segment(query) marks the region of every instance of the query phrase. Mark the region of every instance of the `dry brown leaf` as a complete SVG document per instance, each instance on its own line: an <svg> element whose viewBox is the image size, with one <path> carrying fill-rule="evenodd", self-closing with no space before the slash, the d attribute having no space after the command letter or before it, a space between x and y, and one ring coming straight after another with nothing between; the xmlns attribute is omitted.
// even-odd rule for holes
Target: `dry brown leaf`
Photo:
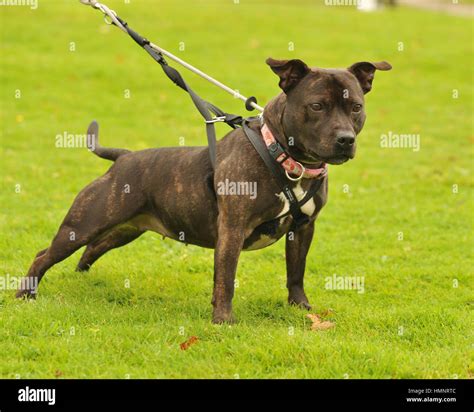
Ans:
<svg viewBox="0 0 474 412"><path fill-rule="evenodd" d="M186 341L180 344L180 349L183 350L187 350L190 346L194 344L198 341L198 337L194 336L192 336Z"/></svg>
<svg viewBox="0 0 474 412"><path fill-rule="evenodd" d="M336 312L333 309L329 308L325 310L318 315L321 317L326 317L334 314Z"/></svg>
<svg viewBox="0 0 474 412"><path fill-rule="evenodd" d="M331 328L335 326L336 325L332 322L328 321L322 321L320 317L316 314L307 314L306 316L312 321L311 330L326 330Z"/></svg>

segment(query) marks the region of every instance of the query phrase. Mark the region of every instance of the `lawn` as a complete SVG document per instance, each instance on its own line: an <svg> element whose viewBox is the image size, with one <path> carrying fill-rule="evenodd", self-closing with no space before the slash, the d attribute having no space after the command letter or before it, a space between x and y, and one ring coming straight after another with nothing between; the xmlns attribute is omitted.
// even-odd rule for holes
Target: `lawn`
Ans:
<svg viewBox="0 0 474 412"><path fill-rule="evenodd" d="M335 323L334 329L313 332L305 312L286 304L284 241L260 251L242 253L234 306L237 325L211 325L213 251L177 243L150 232L124 248L109 252L86 273L74 272L81 250L49 271L41 284L36 302L15 301L13 289L0 290L0 378L468 378L473 376L473 240L472 19L401 7L363 14L350 7L328 7L317 1L181 1L104 1L137 31L244 94L257 96L261 105L278 93L277 79L264 63L266 58L298 58L318 67L346 67L360 60L389 60L394 70L377 73L372 92L366 96L368 119L359 140L357 158L343 166L330 166L329 201L318 220L306 272L306 290L314 312ZM48 245L77 192L108 169L110 162L97 158L83 148L56 148L57 134L83 134L92 118L100 122L102 144L133 149L178 145L183 139L187 145L202 145L205 141L203 122L187 96L167 80L159 67L122 32L103 23L100 13L73 1L41 0L36 11L26 7L1 7L1 112L0 275L5 278L25 275L35 254ZM243 104L183 69L183 73L194 89L209 100L231 112L244 113ZM381 147L380 136L387 133L420 135L421 149ZM363 276L365 291L325 289L327 276ZM199 340L185 351L180 344L195 335ZM228 130L219 125L220 136Z"/></svg>

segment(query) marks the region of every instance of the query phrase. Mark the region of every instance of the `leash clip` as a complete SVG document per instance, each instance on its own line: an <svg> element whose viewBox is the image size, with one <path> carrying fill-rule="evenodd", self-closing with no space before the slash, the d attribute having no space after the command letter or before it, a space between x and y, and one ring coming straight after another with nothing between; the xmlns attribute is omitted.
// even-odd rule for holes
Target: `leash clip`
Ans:
<svg viewBox="0 0 474 412"><path fill-rule="evenodd" d="M110 9L106 6L100 3L96 0L81 0L82 4L90 5L95 8L101 11L104 15L104 22L108 25L116 25L124 30L126 30L123 26L119 25L117 25L117 19L118 15L115 11Z"/></svg>
<svg viewBox="0 0 474 412"><path fill-rule="evenodd" d="M104 11L104 22L108 25L113 25L114 23L114 22L110 16L109 14ZM109 10L114 17L117 17L117 13L113 10L110 10L109 8Z"/></svg>
<svg viewBox="0 0 474 412"><path fill-rule="evenodd" d="M287 170L285 170L286 177L290 180L293 181L298 181L302 179L305 171L305 167L300 163L301 162L295 161L302 169L302 170L301 174L297 177L296 178L292 178L289 174Z"/></svg>
<svg viewBox="0 0 474 412"><path fill-rule="evenodd" d="M209 120L205 120L206 125L207 124L211 124L219 122L225 122L226 118L225 116L217 116Z"/></svg>

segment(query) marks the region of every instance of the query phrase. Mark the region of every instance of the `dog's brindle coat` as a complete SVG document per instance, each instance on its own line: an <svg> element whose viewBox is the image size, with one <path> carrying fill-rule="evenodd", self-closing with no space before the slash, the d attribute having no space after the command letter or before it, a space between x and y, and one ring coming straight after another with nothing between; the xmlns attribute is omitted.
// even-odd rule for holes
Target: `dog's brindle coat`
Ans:
<svg viewBox="0 0 474 412"><path fill-rule="evenodd" d="M86 270L107 251L128 244L149 229L165 236L188 243L215 249L214 262L213 323L232 322L232 301L237 263L241 250L259 249L271 245L286 234L286 257L288 302L310 309L303 287L306 256L313 237L315 219L327 200L327 177L313 198L302 209L310 218L310 222L289 235L292 216L281 217L288 209L288 204L283 197L275 180L240 128L231 132L218 142L215 172L211 166L207 147L165 148L128 152L127 150L98 148L96 154L116 161L106 174L92 182L79 193L61 225L49 248L38 253L27 274L30 279L39 282L49 268L69 256L82 246L88 245L78 264L78 270ZM264 112L264 120L280 144L297 160L309 167L320 167L323 163L340 164L355 156L355 137L361 130L365 121L364 94L370 90L375 70L388 70L392 67L387 63L357 63L346 69L311 69L301 60L279 61L268 58L267 63L280 79L279 84L283 92L268 103ZM232 182L257 182L257 196L216 195L216 186L227 179ZM303 179L293 184L294 192L300 199L314 181L310 179ZM17 293L18 297L34 297L37 291L30 282L24 282ZM259 130L259 122L253 122L250 127Z"/></svg>

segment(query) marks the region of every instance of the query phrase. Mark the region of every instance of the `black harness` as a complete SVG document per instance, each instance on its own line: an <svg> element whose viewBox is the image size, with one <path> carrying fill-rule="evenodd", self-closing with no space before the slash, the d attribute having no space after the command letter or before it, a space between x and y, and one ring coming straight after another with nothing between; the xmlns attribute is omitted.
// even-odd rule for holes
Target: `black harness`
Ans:
<svg viewBox="0 0 474 412"><path fill-rule="evenodd" d="M244 119L242 126L245 134L270 171L277 181L279 186L289 203L289 211L280 217L283 217L291 214L293 218L293 228L295 229L309 222L310 217L302 212L301 207L312 198L320 188L323 182L325 175L318 178L310 187L303 198L299 202L281 165L281 161L277 160L282 153L286 155L283 160L289 156L279 143L275 142L270 148L267 148L260 133L255 132L249 125L249 119Z"/></svg>
<svg viewBox="0 0 474 412"><path fill-rule="evenodd" d="M211 164L215 169L216 155L216 139L215 122L224 122L234 129L241 126L245 134L270 171L277 181L279 186L289 203L289 211L280 217L291 215L293 219L292 228L295 230L310 221L310 217L301 211L301 207L314 196L321 186L326 176L324 175L316 179L302 199L298 200L284 171L277 159L282 153L289 157L288 153L277 143L267 148L260 133L256 132L249 126L250 122L259 119L254 117L244 119L240 116L227 113L203 99L190 88L177 70L170 66L161 53L150 46L150 41L140 35L129 27L127 23L117 16L115 16L135 42L148 52L148 53L161 67L170 80L189 94L194 104L205 120L207 137ZM247 99L245 106L248 111L254 110L250 103L257 103L256 98L252 96Z"/></svg>

